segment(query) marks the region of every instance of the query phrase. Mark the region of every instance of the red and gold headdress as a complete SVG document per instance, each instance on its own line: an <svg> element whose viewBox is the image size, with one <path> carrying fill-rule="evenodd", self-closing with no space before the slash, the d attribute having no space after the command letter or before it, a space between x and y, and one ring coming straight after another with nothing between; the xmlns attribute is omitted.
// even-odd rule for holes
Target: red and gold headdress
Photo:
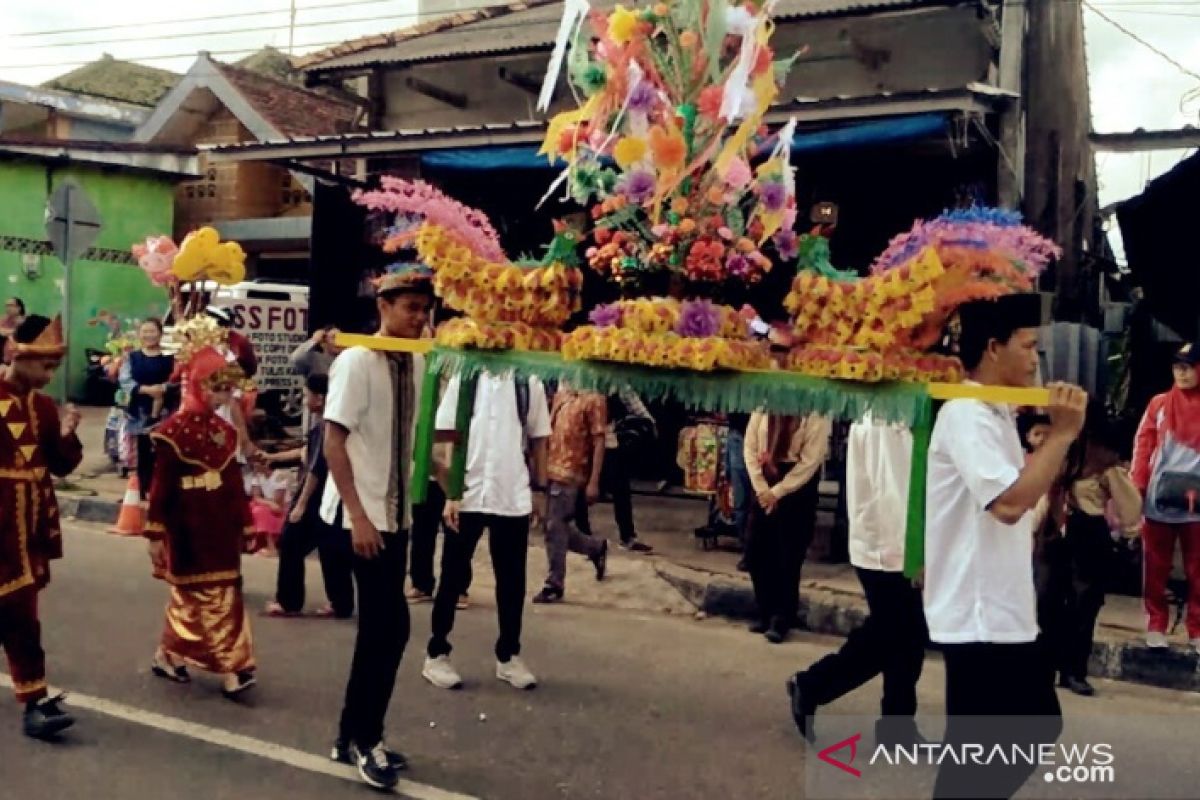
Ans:
<svg viewBox="0 0 1200 800"><path fill-rule="evenodd" d="M56 316L39 335L30 342L23 343L12 340L9 344L11 358L17 359L26 358L62 358L65 353L65 345L63 336L61 316Z"/></svg>

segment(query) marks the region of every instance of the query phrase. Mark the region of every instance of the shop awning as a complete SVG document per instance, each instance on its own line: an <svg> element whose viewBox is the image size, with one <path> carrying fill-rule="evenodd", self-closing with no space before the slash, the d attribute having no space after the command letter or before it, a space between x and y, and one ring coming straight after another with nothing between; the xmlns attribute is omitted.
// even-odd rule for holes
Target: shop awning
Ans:
<svg viewBox="0 0 1200 800"><path fill-rule="evenodd" d="M810 152L907 142L941 134L946 131L950 116L948 112L932 112L885 119L852 123L816 131L802 132L795 135L792 143L792 152ZM564 162L551 163L546 157L537 155L538 147L531 145L504 146L436 149L421 153L420 160L423 168L447 170L560 169L566 166Z"/></svg>

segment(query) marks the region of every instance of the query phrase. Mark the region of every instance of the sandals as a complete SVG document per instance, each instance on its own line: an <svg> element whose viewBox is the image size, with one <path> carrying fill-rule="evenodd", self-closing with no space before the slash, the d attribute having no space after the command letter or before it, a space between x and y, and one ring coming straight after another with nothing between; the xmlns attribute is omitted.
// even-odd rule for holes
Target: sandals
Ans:
<svg viewBox="0 0 1200 800"><path fill-rule="evenodd" d="M175 683L186 684L191 682L190 675L185 666L173 664L167 656L161 651L156 651L152 659L151 668L152 675Z"/></svg>
<svg viewBox="0 0 1200 800"><path fill-rule="evenodd" d="M257 680L254 673L250 671L243 671L236 674L238 684L232 688L223 687L221 691L222 695L227 699L232 700L236 700L245 692L257 684Z"/></svg>

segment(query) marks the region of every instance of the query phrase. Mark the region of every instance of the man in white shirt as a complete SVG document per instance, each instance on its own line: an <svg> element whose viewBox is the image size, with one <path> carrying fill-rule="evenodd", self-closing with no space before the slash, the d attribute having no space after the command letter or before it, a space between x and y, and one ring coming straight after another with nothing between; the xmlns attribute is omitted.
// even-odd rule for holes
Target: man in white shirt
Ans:
<svg viewBox="0 0 1200 800"><path fill-rule="evenodd" d="M1028 746L1055 741L1061 730L1061 710L1055 693L1052 661L1038 637L1032 567L1032 510L1060 473L1069 447L1083 427L1087 398L1085 391L1062 383L1049 385L1051 427L1044 445L1026 461L1012 408L976 400L951 400L937 414L928 455L926 540L925 609L931 639L942 645L946 675L947 744L982 744L988 753L994 744ZM1037 329L1042 320L1039 295L1014 294L991 301L973 301L959 308L959 353L972 383L1017 388L1032 385L1038 372ZM1006 765L995 759L984 765L941 762L934 797L1011 797L1035 769L1026 763Z"/></svg>
<svg viewBox="0 0 1200 800"><path fill-rule="evenodd" d="M398 772L408 766L403 756L387 749L383 741L383 725L401 658L410 633L409 613L403 590L411 506L410 474L413 456L413 436L424 366L422 356L353 347L342 353L332 366L325 412L325 451L329 474L321 506L321 518L328 524L350 531L359 604L358 632L337 741L331 755L337 761L355 764L363 780L376 789L391 789L398 781ZM429 314L433 291L426 271L400 271L386 274L377 288L377 305L381 320L380 336L418 338Z"/></svg>
<svg viewBox="0 0 1200 800"><path fill-rule="evenodd" d="M447 501L444 516L448 526L444 546L450 550L443 561L443 570L434 601L432 631L422 675L437 688L458 689L463 681L449 659L456 606L469 581L469 569L477 544L486 529L489 534L489 548L495 576L499 636L495 647L496 677L519 689L534 689L537 680L520 657L520 642L526 587L527 553L531 515L545 519L547 438L551 434L550 417L544 387L536 378L514 378L511 374L499 376L484 372L478 376L473 411L467 435L467 456L463 499ZM456 376L449 381L437 411L436 426L439 436L452 435L455 427L461 380Z"/></svg>
<svg viewBox="0 0 1200 800"><path fill-rule="evenodd" d="M817 708L849 693L881 673L883 677L882 717L876 724L876 742L908 745L923 742L914 719L917 707L916 686L922 670L927 634L920 590L903 574L905 529L912 457L912 434L906 426L878 421L869 415L851 426L847 446L846 478L850 557L864 590L868 608L868 619L848 636L842 648L795 675L788 684L795 722L804 737L815 740L812 718Z"/></svg>

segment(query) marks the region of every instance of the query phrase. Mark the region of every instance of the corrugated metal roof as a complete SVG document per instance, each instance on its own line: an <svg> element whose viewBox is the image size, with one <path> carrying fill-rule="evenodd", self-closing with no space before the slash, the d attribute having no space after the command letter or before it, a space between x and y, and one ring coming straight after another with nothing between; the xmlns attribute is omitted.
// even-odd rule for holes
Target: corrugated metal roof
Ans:
<svg viewBox="0 0 1200 800"><path fill-rule="evenodd" d="M555 2L521 10L502 9L482 19L469 15L452 18L437 30L426 33L403 31L351 41L330 49L328 59L317 54L306 59L305 70L313 74L363 69L382 65L405 64L490 54L511 53L548 49L552 47L562 13L563 3ZM921 7L957 5L962 0L780 0L776 8L775 19L786 20L901 10ZM615 4L615 0L600 0L592 6L601 9Z"/></svg>
<svg viewBox="0 0 1200 800"><path fill-rule="evenodd" d="M422 151L434 147L445 148L537 143L545 133L546 121L538 120L432 128L366 132L337 135L300 137L284 140L201 147L216 161L271 160L291 159L301 161L360 157ZM887 92L864 97L800 98L775 106L768 114L768 122L778 123L793 115L802 123L820 124L851 119L874 119L935 111L954 114L985 113L1013 100L1017 96L980 84L971 84L965 87L893 93Z"/></svg>

